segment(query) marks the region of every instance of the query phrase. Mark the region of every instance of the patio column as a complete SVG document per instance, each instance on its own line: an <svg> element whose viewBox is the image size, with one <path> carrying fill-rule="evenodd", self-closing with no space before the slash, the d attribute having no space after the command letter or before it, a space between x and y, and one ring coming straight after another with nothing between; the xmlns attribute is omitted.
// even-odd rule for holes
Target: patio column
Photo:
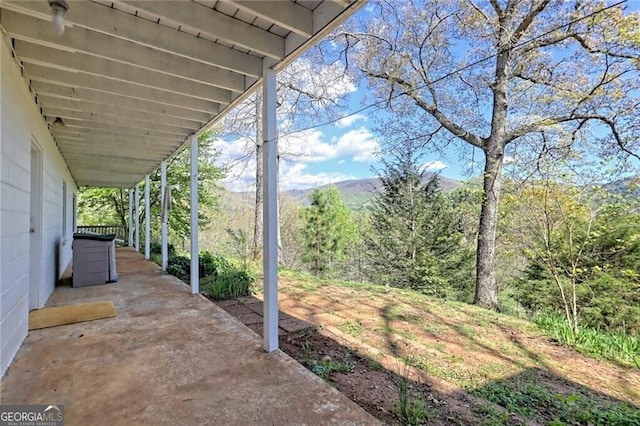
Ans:
<svg viewBox="0 0 640 426"><path fill-rule="evenodd" d="M73 233L77 233L77 227L78 209L77 211L78 204L77 200L77 196L74 192L73 197Z"/></svg>
<svg viewBox="0 0 640 426"><path fill-rule="evenodd" d="M127 247L133 247L133 192L132 188L128 188L128 234Z"/></svg>
<svg viewBox="0 0 640 426"><path fill-rule="evenodd" d="M140 197L139 184L135 184L135 200L134 209L135 231L135 247L136 251L140 252L140 221L139 217L140 201Z"/></svg>
<svg viewBox="0 0 640 426"><path fill-rule="evenodd" d="M145 235L144 239L145 245L145 258L150 260L150 178L148 174L145 177L144 199L145 213Z"/></svg>
<svg viewBox="0 0 640 426"><path fill-rule="evenodd" d="M198 234L198 138L195 134L191 136L190 169L190 199L191 203L190 207L191 215L191 268L190 281L192 294L199 294L199 257Z"/></svg>
<svg viewBox="0 0 640 426"><path fill-rule="evenodd" d="M264 319L263 346L265 351L270 352L278 350L278 268L277 215L278 182L277 163L277 150L276 93L276 71L264 65L263 70L263 104L262 108L263 162L264 175L263 180L264 201L263 208L263 263Z"/></svg>
<svg viewBox="0 0 640 426"><path fill-rule="evenodd" d="M166 197L166 175L167 171L166 166L166 161L161 161L161 188L160 192L161 204L161 241L162 265L162 270L166 272L168 265L168 249L167 234L168 212L168 208L167 204L169 200Z"/></svg>

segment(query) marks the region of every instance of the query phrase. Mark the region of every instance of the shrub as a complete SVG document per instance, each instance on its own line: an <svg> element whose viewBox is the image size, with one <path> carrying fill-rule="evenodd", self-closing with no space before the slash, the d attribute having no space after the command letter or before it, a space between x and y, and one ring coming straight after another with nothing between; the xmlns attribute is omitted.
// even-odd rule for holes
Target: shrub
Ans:
<svg viewBox="0 0 640 426"><path fill-rule="evenodd" d="M203 291L205 293L215 300L235 298L251 295L251 286L257 280L249 271L244 268L238 268L221 255L213 254L207 251L204 251L199 254L199 264L200 284ZM189 257L176 255L170 257L168 265L167 272L177 277L186 283L190 283L191 262Z"/></svg>
<svg viewBox="0 0 640 426"><path fill-rule="evenodd" d="M167 272L177 277L181 280L187 283L190 281L190 259L185 256L176 255L169 257Z"/></svg>
<svg viewBox="0 0 640 426"><path fill-rule="evenodd" d="M161 243L152 241L150 244L150 250L151 254L156 254L161 255ZM174 255L175 254L175 250L174 245L169 243L168 246L168 256L170 257Z"/></svg>
<svg viewBox="0 0 640 426"><path fill-rule="evenodd" d="M229 261L220 255L214 255L208 251L204 251L199 254L199 273L201 278L205 278L211 276L219 275L230 268L231 268Z"/></svg>
<svg viewBox="0 0 640 426"><path fill-rule="evenodd" d="M153 253L153 251L150 255L150 260L160 266L162 265L162 258L161 254Z"/></svg>
<svg viewBox="0 0 640 426"><path fill-rule="evenodd" d="M247 271L241 270L232 267L224 271L220 274L206 277L202 282L204 288L208 295L215 300L228 299L236 298L250 295L252 286L255 281L255 277Z"/></svg>
<svg viewBox="0 0 640 426"><path fill-rule="evenodd" d="M610 360L618 363L640 369L640 338L622 333L614 333L602 331L586 326L580 327L575 338L562 314L550 312L539 312L534 319L535 323L549 336L563 344L573 347L580 352L593 357Z"/></svg>

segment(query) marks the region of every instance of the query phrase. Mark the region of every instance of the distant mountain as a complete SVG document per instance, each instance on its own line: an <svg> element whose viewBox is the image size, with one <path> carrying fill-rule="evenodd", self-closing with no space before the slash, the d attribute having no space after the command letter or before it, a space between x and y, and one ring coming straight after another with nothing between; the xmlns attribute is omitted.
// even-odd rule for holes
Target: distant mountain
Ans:
<svg viewBox="0 0 640 426"><path fill-rule="evenodd" d="M635 178L630 178L622 179L610 182L605 184L601 186L610 193L618 195L636 196L640 196L640 176Z"/></svg>
<svg viewBox="0 0 640 426"><path fill-rule="evenodd" d="M350 208L356 210L362 209L373 196L377 192L381 190L381 184L379 178L368 178L364 179L360 179L343 181L316 187L319 189L324 189L331 185L335 186L339 191L345 204ZM309 205L308 197L315 188L297 189L287 191L285 193L303 205ZM443 192L448 192L460 186L463 182L441 176L439 176L440 183L440 187ZM426 183L433 175L432 173L426 173L423 179Z"/></svg>

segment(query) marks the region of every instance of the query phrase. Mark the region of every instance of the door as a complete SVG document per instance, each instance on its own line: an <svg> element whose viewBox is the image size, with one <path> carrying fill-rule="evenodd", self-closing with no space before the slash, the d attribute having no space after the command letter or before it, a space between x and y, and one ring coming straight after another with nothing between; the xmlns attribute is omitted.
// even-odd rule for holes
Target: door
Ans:
<svg viewBox="0 0 640 426"><path fill-rule="evenodd" d="M30 263L29 272L30 281L29 288L29 306L30 310L40 308L41 278L42 237L42 200L43 172L42 151L35 141L32 141L31 150L31 173L30 196L30 227L29 231L30 235L29 252Z"/></svg>

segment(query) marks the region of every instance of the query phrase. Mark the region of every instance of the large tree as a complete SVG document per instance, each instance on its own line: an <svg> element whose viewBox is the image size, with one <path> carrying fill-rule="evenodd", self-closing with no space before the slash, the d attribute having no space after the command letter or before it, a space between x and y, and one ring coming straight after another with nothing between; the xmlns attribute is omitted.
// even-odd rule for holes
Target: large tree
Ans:
<svg viewBox="0 0 640 426"><path fill-rule="evenodd" d="M483 192L477 247L475 303L486 307L497 308L497 289L494 272L495 240L503 163L511 151L526 150L541 155L566 155L576 144L594 142L589 155L608 157L614 154L635 155L639 119L640 79L639 75L640 35L638 15L626 13L620 6L609 7L602 1L530 0L408 0L400 2L381 0L372 4L368 15L364 14L332 39L331 50L340 40L349 67L367 77L370 89L393 113L393 122L386 125L386 129L398 129L414 138L434 142L437 148L453 140L484 153Z"/></svg>
<svg viewBox="0 0 640 426"><path fill-rule="evenodd" d="M365 238L367 259L369 264L368 275L373 282L393 286L410 288L439 297L460 297L467 286L472 251L467 246L461 218L448 198L440 192L438 175L427 175L420 161L420 156L413 143L407 141L399 146L382 161L383 167L380 171L381 190L375 194L371 203L370 214L371 226Z"/></svg>

